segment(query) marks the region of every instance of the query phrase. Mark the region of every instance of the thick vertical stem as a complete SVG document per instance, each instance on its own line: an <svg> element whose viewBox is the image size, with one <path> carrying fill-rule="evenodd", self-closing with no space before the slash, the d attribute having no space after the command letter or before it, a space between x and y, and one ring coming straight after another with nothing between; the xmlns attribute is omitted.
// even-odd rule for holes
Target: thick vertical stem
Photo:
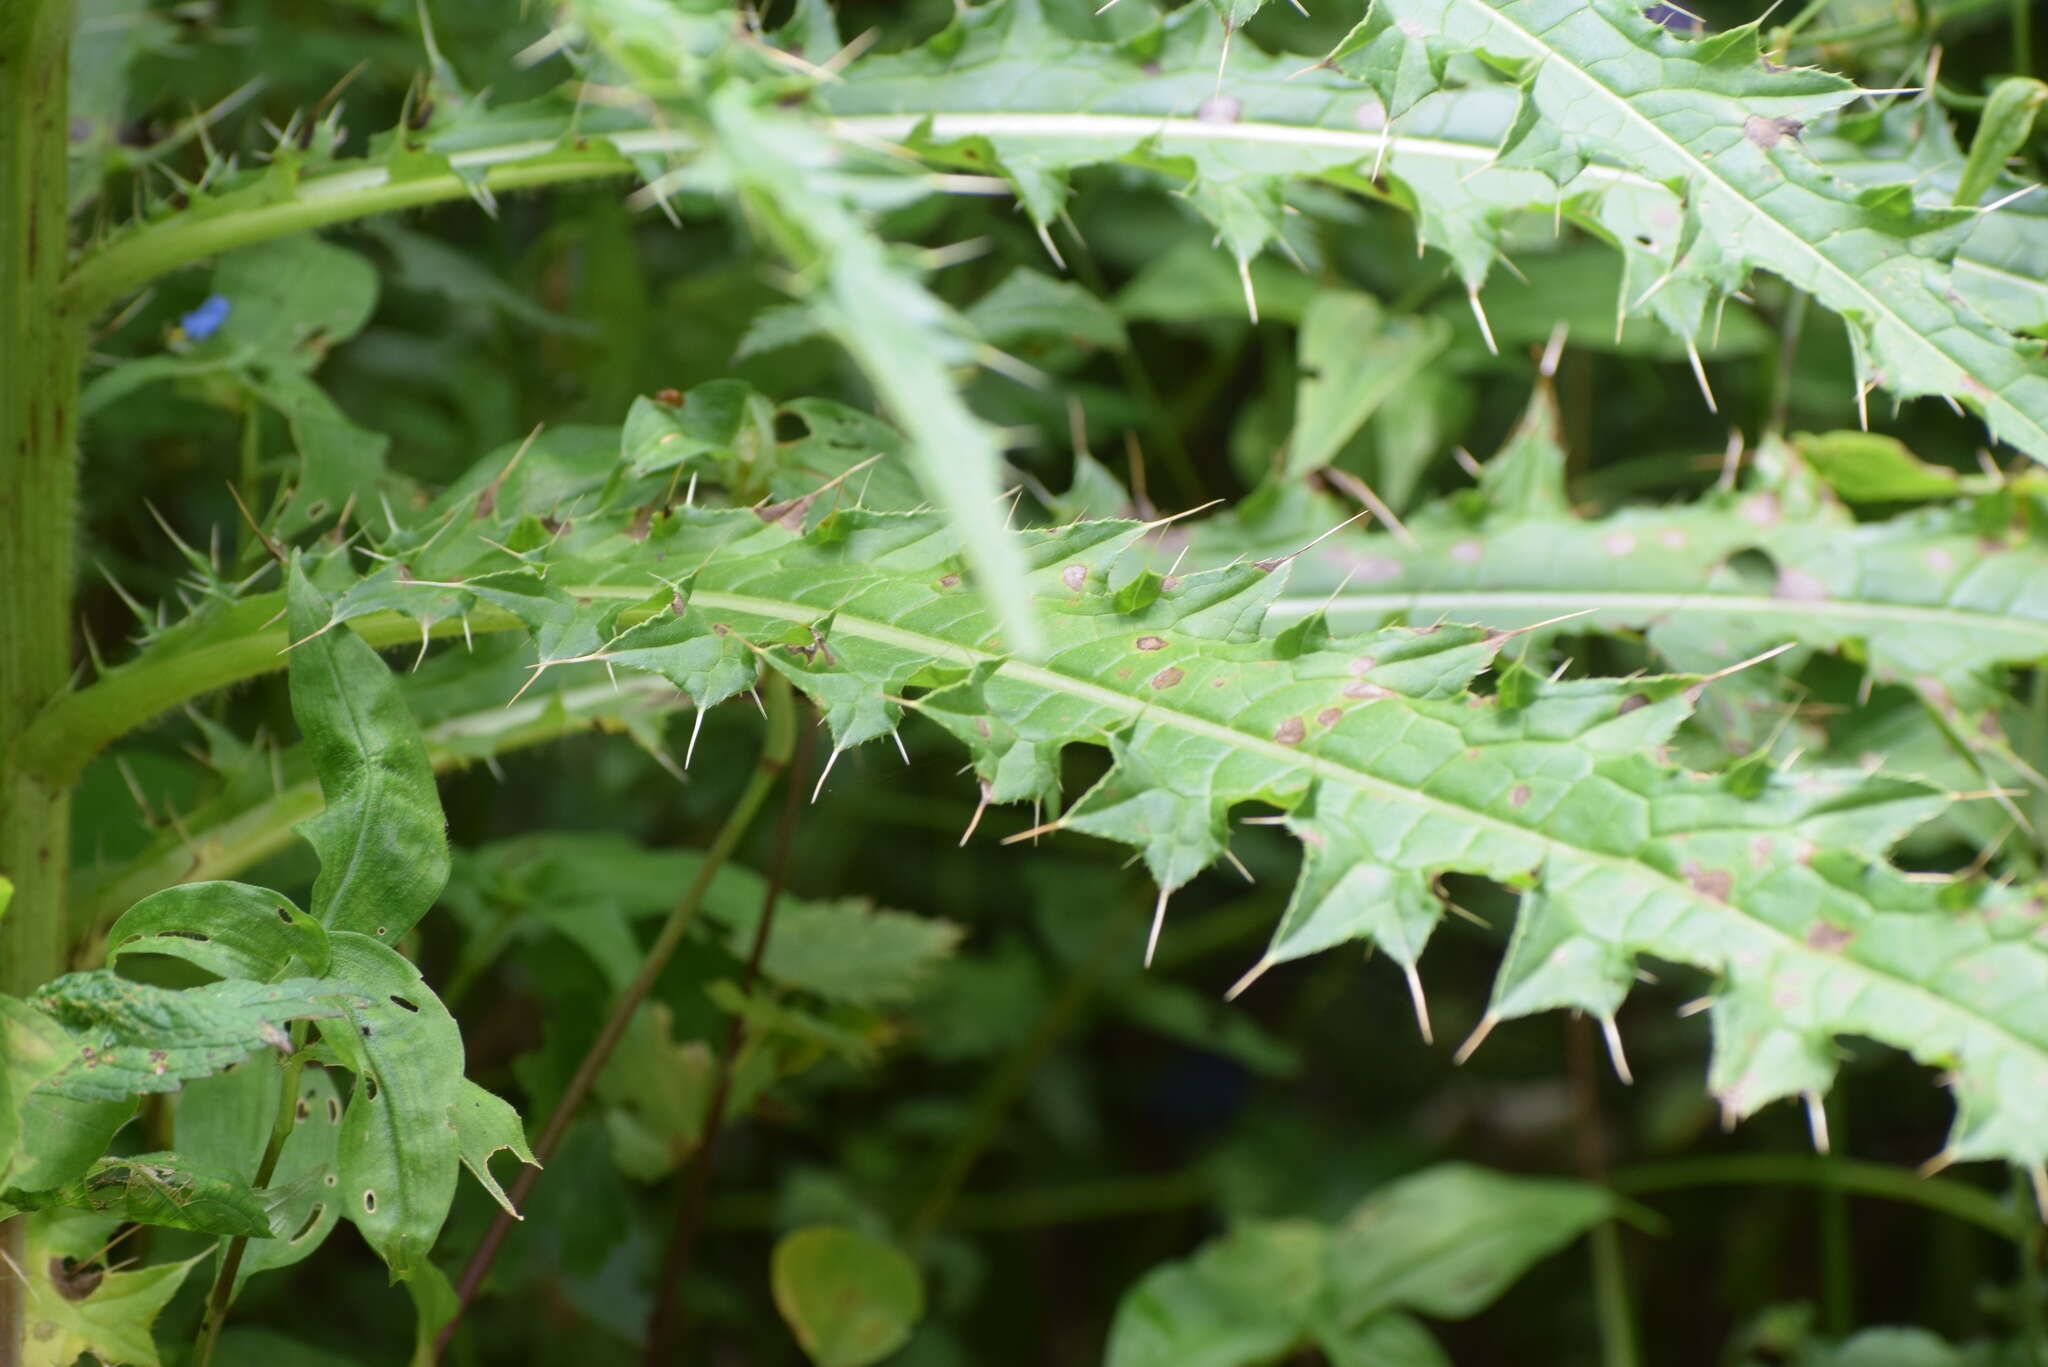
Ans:
<svg viewBox="0 0 2048 1367"><path fill-rule="evenodd" d="M18 995L62 971L65 955L64 884L68 858L68 793L24 776L10 759L14 740L41 706L66 686L71 666L70 628L76 476L73 455L78 367L75 326L58 302L67 261L66 165L69 0L9 0L0 6L0 473L0 777L0 872L15 884L11 904L0 920L0 991ZM19 1279L0 1273L0 1367L13 1367L22 1360L24 1319ZM0 1222L0 1249L21 1266L22 1230L19 1220Z"/></svg>

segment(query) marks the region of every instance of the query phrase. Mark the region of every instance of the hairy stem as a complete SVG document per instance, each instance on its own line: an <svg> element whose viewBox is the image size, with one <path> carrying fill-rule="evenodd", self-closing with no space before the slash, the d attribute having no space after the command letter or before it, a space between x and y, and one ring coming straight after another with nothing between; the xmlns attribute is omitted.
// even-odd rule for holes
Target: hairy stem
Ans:
<svg viewBox="0 0 2048 1367"><path fill-rule="evenodd" d="M0 992L20 996L62 971L65 954L65 877L69 854L69 785L44 781L17 763L15 746L37 712L65 688L70 673L74 511L76 502L75 429L80 356L75 321L57 297L67 257L68 58L72 16L69 0L11 0L0 8L0 462L8 483L0 502L0 873L14 884L11 905L0 921ZM29 1350L22 1279L0 1271L0 1367L17 1367ZM16 1217L0 1222L0 1252L17 1270L25 1265L25 1227Z"/></svg>
<svg viewBox="0 0 2048 1367"><path fill-rule="evenodd" d="M636 975L616 1003L532 1147L541 1164L553 1156L632 1018L692 925L713 878L727 862L772 790L789 766L795 743L795 709L788 683L780 674L769 672L764 682L767 722L761 751L752 775L705 854L694 880L665 922ZM479 1291L513 1223L513 1216L501 1210L463 1271L456 1288L457 1308L437 1337L430 1359L437 1362ZM514 1208L524 1204L542 1170L536 1165L523 1168L510 1194Z"/></svg>
<svg viewBox="0 0 2048 1367"><path fill-rule="evenodd" d="M700 1141L690 1159L676 1218L655 1287L655 1305L649 1323L645 1361L653 1367L676 1361L682 1321L680 1305L681 1289L693 1265L696 1242L706 1214L718 1144L729 1103L732 1081L745 1033L745 1016L735 1013L729 1024ZM790 767L762 909L741 981L742 994L750 993L757 983L780 896L787 875L811 742L811 728L799 727L796 749Z"/></svg>

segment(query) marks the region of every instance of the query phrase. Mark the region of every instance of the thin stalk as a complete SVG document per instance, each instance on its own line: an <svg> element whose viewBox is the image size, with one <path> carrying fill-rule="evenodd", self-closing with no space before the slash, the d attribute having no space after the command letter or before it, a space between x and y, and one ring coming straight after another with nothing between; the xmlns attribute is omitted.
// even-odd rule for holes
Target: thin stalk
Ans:
<svg viewBox="0 0 2048 1367"><path fill-rule="evenodd" d="M235 1236L230 1242L213 1285L194 1350L194 1367L209 1367L234 1297L236 1280L246 1251L249 1236ZM303 1025L292 1027L298 1048L283 1069L282 1088L273 1128L253 1182L254 1189L261 1191L270 1184L282 1151L296 1124L299 1083L305 1062Z"/></svg>
<svg viewBox="0 0 2048 1367"><path fill-rule="evenodd" d="M729 1104L733 1077L746 1032L744 1015L735 1013L729 1022L702 1133L683 1180L676 1220L665 1250L648 1328L645 1362L656 1367L676 1361L682 1324L681 1291L694 1262L696 1244L707 1211L718 1145ZM788 872L812 737L812 728L799 726L795 752L791 761L762 908L741 981L742 993L750 993L757 985L776 910Z"/></svg>
<svg viewBox="0 0 2048 1367"><path fill-rule="evenodd" d="M2029 1367L2048 1366L2048 1355L2044 1355L2044 1331L2040 1266L2044 1240L2043 1220L2048 1218L2048 1212L2037 1208L2035 1195L2027 1178L2015 1167L2010 1176L2011 1198L2014 1209L2019 1213L2014 1239L2017 1268L2015 1295L2017 1301L2021 1340L2025 1346ZM2025 1213L2034 1209L2036 1218L2028 1219Z"/></svg>
<svg viewBox="0 0 2048 1367"><path fill-rule="evenodd" d="M1145 427L1149 440L1165 463L1180 500L1191 506L1200 500L1203 486L1170 410L1133 344L1127 344L1114 348L1115 359L1125 383L1145 414ZM1091 250L1077 236L1071 251L1074 275L1097 298L1107 299L1109 291Z"/></svg>
<svg viewBox="0 0 2048 1367"><path fill-rule="evenodd" d="M1589 1236L1595 1307L1603 1367L1636 1367L1640 1360L1631 1296L1616 1221L1607 1220L1594 1227ZM1607 1185L1608 1165L1599 1096L1598 1068L1592 1022L1581 1015L1566 1020L1566 1044L1573 1102L1577 1165L1581 1178L1598 1185Z"/></svg>
<svg viewBox="0 0 2048 1367"><path fill-rule="evenodd" d="M34 716L66 687L72 667L73 528L76 500L75 430L81 349L76 319L58 298L69 247L67 215L68 83L72 12L69 0L8 0L0 5L0 464L7 481L0 503L0 873L14 884L11 904L0 920L0 992L20 996L63 971L66 947L64 912L69 845L69 784L34 776L16 761L17 746ZM0 1221L0 1365L18 1367L28 1355L25 1286L12 1271L26 1267L25 1224L19 1217Z"/></svg>
<svg viewBox="0 0 2048 1367"><path fill-rule="evenodd" d="M2010 0L2011 45L2015 73L2030 78L2033 74L2033 50L2032 11L2036 0Z"/></svg>
<svg viewBox="0 0 2048 1367"><path fill-rule="evenodd" d="M791 760L795 739L795 709L787 679L771 671L762 690L768 716L762 746L753 774L710 845L692 883L665 922L636 975L619 998L532 1147L538 1162L544 1164L555 1152L637 1010L693 924L711 882L730 857ZM429 1361L437 1362L478 1293L515 1219L501 1209L458 1280L456 1310L436 1338ZM514 1209L524 1204L542 1169L537 1165L523 1168L510 1193Z"/></svg>
<svg viewBox="0 0 2048 1367"><path fill-rule="evenodd" d="M1781 316L1780 327L1780 345L1770 381L1765 431L1782 435L1788 420L1791 395L1791 373L1795 363L1810 297L1804 290L1793 289Z"/></svg>
<svg viewBox="0 0 2048 1367"><path fill-rule="evenodd" d="M1095 993L1113 954L1128 950L1126 938L1106 929L1088 961L1072 974L1061 993L983 1087L966 1122L938 1166L937 1173L906 1228L905 1243L915 1252L942 1226L951 1206L1027 1085Z"/></svg>
<svg viewBox="0 0 2048 1367"><path fill-rule="evenodd" d="M1855 1273L1853 1244L1849 1221L1848 1194L1839 1185L1825 1184L1818 1193L1820 1212L1820 1245L1824 1318L1830 1335L1845 1339L1855 1328ZM1823 1103L1834 1145L1846 1145L1843 1108L1839 1103L1841 1084L1838 1080L1837 1087Z"/></svg>
<svg viewBox="0 0 2048 1367"><path fill-rule="evenodd" d="M1980 1227L2007 1241L2017 1238L2019 1223L2027 1218L1994 1196L1954 1179L1916 1176L1912 1171L1883 1164L1837 1157L1761 1155L1726 1155L1638 1164L1613 1171L1608 1183L1616 1192L1633 1197L1703 1186L1742 1185L1833 1186L1847 1193L1913 1204Z"/></svg>

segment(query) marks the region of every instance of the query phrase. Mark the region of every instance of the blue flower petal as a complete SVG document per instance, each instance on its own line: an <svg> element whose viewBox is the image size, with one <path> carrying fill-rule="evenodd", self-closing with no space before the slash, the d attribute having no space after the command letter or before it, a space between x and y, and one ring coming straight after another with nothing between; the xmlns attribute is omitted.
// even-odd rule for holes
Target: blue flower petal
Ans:
<svg viewBox="0 0 2048 1367"><path fill-rule="evenodd" d="M179 321L179 326L188 338L195 341L201 341L212 335L226 320L231 310L231 302L224 296L216 294L210 296L195 309L183 315Z"/></svg>

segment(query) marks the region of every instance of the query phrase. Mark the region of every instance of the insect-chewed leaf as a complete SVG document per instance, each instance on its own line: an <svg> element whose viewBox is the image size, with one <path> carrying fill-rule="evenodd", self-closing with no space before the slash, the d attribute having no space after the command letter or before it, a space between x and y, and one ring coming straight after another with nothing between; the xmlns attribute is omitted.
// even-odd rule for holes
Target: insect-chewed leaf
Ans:
<svg viewBox="0 0 2048 1367"><path fill-rule="evenodd" d="M461 1161L507 1213L519 1215L490 1170L490 1158L500 1151L509 1151L524 1164L538 1166L538 1162L527 1143L521 1118L509 1103L465 1079L451 1113L458 1136Z"/></svg>
<svg viewBox="0 0 2048 1367"><path fill-rule="evenodd" d="M69 1038L63 1063L37 1083L34 1089L81 1101L114 1101L140 1093L177 1091L185 1082L231 1068L261 1049L290 1052L293 1043L285 1027L292 1021L332 1019L350 1010L356 999L353 988L330 979L295 978L267 984L231 979L177 991L122 979L108 969L69 974L46 985L29 1003L57 1021Z"/></svg>
<svg viewBox="0 0 2048 1367"><path fill-rule="evenodd" d="M362 932L393 943L433 905L447 879L448 859L444 820L427 749L387 667L372 648L348 630L335 627L326 601L296 563L290 575L288 624L294 641L289 667L293 711L313 756L327 806L298 827L320 856L313 897L313 916L332 929Z"/></svg>
<svg viewBox="0 0 2048 1367"><path fill-rule="evenodd" d="M79 1100L45 1085L71 1062L77 1045L73 1037L52 1017L15 998L0 996L0 1103L0 1188L32 1191L52 1189L83 1174L135 1111L135 1099Z"/></svg>
<svg viewBox="0 0 2048 1367"><path fill-rule="evenodd" d="M109 932L109 962L124 954L158 954L179 958L224 977L266 981L285 975L296 963L307 976L322 976L329 968L326 929L286 898L268 889L235 882L221 881L178 885L141 900L121 916Z"/></svg>
<svg viewBox="0 0 2048 1367"><path fill-rule="evenodd" d="M339 930L332 935L333 976L356 994L340 1019L322 1023L322 1038L357 1079L339 1128L337 1159L340 1213L355 1223L397 1277L408 1277L425 1258L445 1218L454 1193L460 1150L453 1110L463 1092L463 1047L455 1022L414 965L370 936Z"/></svg>
<svg viewBox="0 0 2048 1367"><path fill-rule="evenodd" d="M111 1233L113 1221L103 1217L79 1217L65 1210L47 1210L27 1217L24 1320L28 1367L67 1367L85 1354L103 1362L142 1367L160 1367L150 1328L180 1287L191 1269L209 1255L204 1251L185 1260L120 1271L93 1269L82 1278L69 1275L67 1267L94 1257Z"/></svg>

